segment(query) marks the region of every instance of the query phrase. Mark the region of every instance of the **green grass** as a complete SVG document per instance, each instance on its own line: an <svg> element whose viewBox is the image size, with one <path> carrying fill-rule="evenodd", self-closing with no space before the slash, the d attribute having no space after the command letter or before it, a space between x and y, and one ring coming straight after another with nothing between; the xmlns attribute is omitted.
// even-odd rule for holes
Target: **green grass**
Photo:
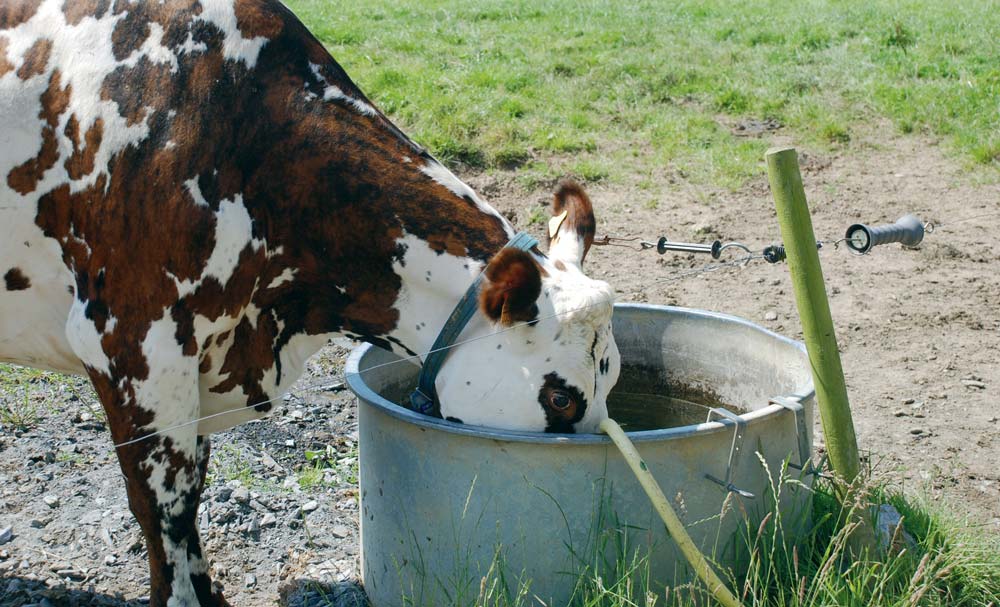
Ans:
<svg viewBox="0 0 1000 607"><path fill-rule="evenodd" d="M0 364L0 425L4 429L29 430L38 425L44 412L43 406L51 394L51 387L65 383L68 389L73 389L71 382L65 382L65 376L16 365Z"/></svg>
<svg viewBox="0 0 1000 607"><path fill-rule="evenodd" d="M82 378L10 364L0 364L0 427L4 430L14 429L21 431L30 430L39 424L46 413L58 411L53 401L59 392L71 394L98 422L103 423L105 416L87 380Z"/></svg>
<svg viewBox="0 0 1000 607"><path fill-rule="evenodd" d="M355 487L358 483L358 461L359 453L357 444L352 443L342 454L332 445L328 445L324 451L305 451L305 458L307 463L300 468L297 473L298 484L304 490L327 486L338 487L346 485Z"/></svg>
<svg viewBox="0 0 1000 607"><path fill-rule="evenodd" d="M542 159L585 180L625 180L667 167L694 182L735 187L763 173L761 158L769 137L736 137L731 127L744 119L776 119L799 143L823 149L854 146L860 132L872 132L873 120L888 119L901 133L926 132L943 138L957 155L970 163L1000 166L1000 65L996 32L1000 30L1000 8L992 0L968 0L958 3L924 0L755 2L731 3L720 0L655 1L570 0L374 0L362 3L325 0L290 0L290 5L376 103L417 140L443 159L481 168L514 168Z"/></svg>

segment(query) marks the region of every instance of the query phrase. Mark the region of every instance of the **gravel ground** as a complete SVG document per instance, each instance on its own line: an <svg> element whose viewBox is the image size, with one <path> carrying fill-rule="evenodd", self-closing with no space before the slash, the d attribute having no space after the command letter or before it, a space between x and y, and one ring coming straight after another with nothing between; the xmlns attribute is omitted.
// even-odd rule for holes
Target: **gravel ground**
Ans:
<svg viewBox="0 0 1000 607"><path fill-rule="evenodd" d="M213 436L213 457L199 519L215 579L226 587L228 598L236 605L282 605L296 607L364 605L364 599L358 583L357 468L357 424L353 397L337 381L347 349L332 344L311 361L307 373L267 421L248 424ZM34 418L23 430L5 424L0 447L0 606L135 606L145 604L148 581L145 549L139 528L128 509L124 486L99 406L85 382L46 374L33 377L5 394L5 404Z"/></svg>

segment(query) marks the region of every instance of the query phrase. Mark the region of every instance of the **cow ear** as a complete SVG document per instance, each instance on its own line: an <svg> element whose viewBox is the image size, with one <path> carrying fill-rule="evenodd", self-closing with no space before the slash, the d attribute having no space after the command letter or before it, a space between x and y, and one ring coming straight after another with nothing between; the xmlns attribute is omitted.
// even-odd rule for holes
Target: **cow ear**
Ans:
<svg viewBox="0 0 1000 607"><path fill-rule="evenodd" d="M519 249L505 248L492 259L485 271L486 283L480 292L479 303L481 309L488 318L505 326L509 326L517 322L531 321L537 319L538 309L536 302L541 292L541 271L538 264L530 253Z"/></svg>
<svg viewBox="0 0 1000 607"><path fill-rule="evenodd" d="M581 186L572 180L562 180L554 194L553 215L549 222L548 238L549 242L548 254L551 259L575 264L580 267L594 240L596 229L596 224L591 201Z"/></svg>

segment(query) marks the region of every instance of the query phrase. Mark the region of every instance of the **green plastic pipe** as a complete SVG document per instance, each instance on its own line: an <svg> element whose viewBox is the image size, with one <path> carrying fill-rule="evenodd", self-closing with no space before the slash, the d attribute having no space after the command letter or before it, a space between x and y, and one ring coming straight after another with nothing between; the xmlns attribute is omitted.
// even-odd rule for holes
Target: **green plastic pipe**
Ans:
<svg viewBox="0 0 1000 607"><path fill-rule="evenodd" d="M829 460L834 471L850 485L861 471L857 442L841 362L810 214L803 187L795 148L776 148L767 151L765 155L770 185L774 199L806 346L811 367Z"/></svg>
<svg viewBox="0 0 1000 607"><path fill-rule="evenodd" d="M600 423L600 430L608 435L621 452L624 458L644 489L667 528L668 532L699 577L719 603L725 607L742 607L741 603L724 584L709 564L688 533L633 444L622 429L614 420L607 418Z"/></svg>

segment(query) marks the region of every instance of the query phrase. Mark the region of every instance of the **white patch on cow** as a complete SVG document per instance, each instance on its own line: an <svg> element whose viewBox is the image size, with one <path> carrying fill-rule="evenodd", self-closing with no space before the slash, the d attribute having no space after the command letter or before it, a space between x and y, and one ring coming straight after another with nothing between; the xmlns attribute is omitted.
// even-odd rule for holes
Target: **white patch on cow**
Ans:
<svg viewBox="0 0 1000 607"><path fill-rule="evenodd" d="M156 430L166 428L196 418L198 406L197 388L197 358L185 356L177 338L177 323L172 319L169 308L165 308L162 317L152 323L142 343L142 352L149 369L147 379L133 381L135 397L139 406L156 414L150 428Z"/></svg>
<svg viewBox="0 0 1000 607"><path fill-rule="evenodd" d="M549 257L553 260L560 260L566 263L574 265L579 269L582 264L582 259L586 249L584 239L577 234L575 229L568 228L559 232L549 245Z"/></svg>
<svg viewBox="0 0 1000 607"><path fill-rule="evenodd" d="M180 298L195 292L209 276L216 279L224 287L231 277L238 264L240 253L249 245L258 250L264 244L252 238L252 220L243 203L242 194L236 194L233 200L222 200L216 213L215 244L199 279L194 281L188 280L180 281L175 278ZM208 206L195 179L184 182L196 204L200 206Z"/></svg>
<svg viewBox="0 0 1000 607"><path fill-rule="evenodd" d="M485 213L501 219L509 237L514 236L514 231L509 222L494 208L480 199L476 193L470 187L455 176L451 171L434 159L431 159L419 170L434 181L443 186L459 197L474 203L478 209Z"/></svg>
<svg viewBox="0 0 1000 607"><path fill-rule="evenodd" d="M204 42L194 42L193 33L188 31L188 35L184 43L178 47L179 54L193 54L207 51L208 47Z"/></svg>
<svg viewBox="0 0 1000 607"><path fill-rule="evenodd" d="M403 259L394 262L393 270L401 279L401 286L394 308L400 313L397 325L391 336L421 354L430 350L439 330L452 312L453 307L482 269L482 265L463 257L457 257L446 253L438 254L424 240L406 233L395 241L397 247L405 247L406 254Z"/></svg>
<svg viewBox="0 0 1000 607"><path fill-rule="evenodd" d="M367 116L374 116L378 113L371 105L359 99L354 98L347 95L338 87L328 83L321 72L321 68L318 64L310 63L310 67L314 75L324 86L324 90L323 99L327 101L334 100L342 101L352 107L360 113Z"/></svg>
<svg viewBox="0 0 1000 607"><path fill-rule="evenodd" d="M234 0L201 0L202 12L195 18L215 25L224 33L223 54L225 59L243 61L248 68L253 68L256 64L258 56L268 39L262 36L255 37L251 39L244 38L238 27L235 13Z"/></svg>
<svg viewBox="0 0 1000 607"><path fill-rule="evenodd" d="M273 279L264 289L271 289L276 288L293 280L298 269L288 267L290 268L285 268L281 274Z"/></svg>
<svg viewBox="0 0 1000 607"><path fill-rule="evenodd" d="M76 356L89 367L110 376L110 362L101 345L102 334L98 331L94 322L85 316L86 304L78 300L74 300L65 325L65 335Z"/></svg>
<svg viewBox="0 0 1000 607"><path fill-rule="evenodd" d="M166 63L171 65L171 72L176 72L178 69L178 63L177 58L172 51L162 44L164 32L163 27L158 23L152 21L149 25L150 32L140 48L135 51L121 63L125 66L132 67L138 64L139 60L144 58L153 63Z"/></svg>
<svg viewBox="0 0 1000 607"><path fill-rule="evenodd" d="M69 373L84 373L83 366L67 339L66 329L67 319L74 298L69 288L74 283L74 279L63 263L61 249L56 241L46 238L35 224L33 207L16 204L0 211L0 277L12 268L20 270L31 282L28 290L8 292L0 279L0 361L8 362Z"/></svg>
<svg viewBox="0 0 1000 607"><path fill-rule="evenodd" d="M377 111L369 104L363 101L344 94L340 88L334 85L328 85L324 91L324 100L328 101L333 100L341 100L346 102L362 114L369 116L375 116Z"/></svg>
<svg viewBox="0 0 1000 607"><path fill-rule="evenodd" d="M198 179L195 177L184 182L184 184L196 205L206 207L210 206L209 205L200 190L200 186L198 184Z"/></svg>

